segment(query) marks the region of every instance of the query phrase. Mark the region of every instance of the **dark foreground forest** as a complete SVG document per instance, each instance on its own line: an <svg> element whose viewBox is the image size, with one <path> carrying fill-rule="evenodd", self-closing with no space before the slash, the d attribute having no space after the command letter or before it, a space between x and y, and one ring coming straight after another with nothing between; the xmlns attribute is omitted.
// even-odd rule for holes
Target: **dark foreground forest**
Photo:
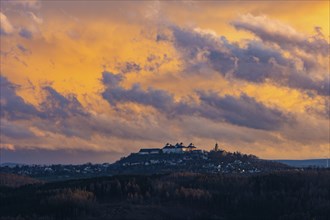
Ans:
<svg viewBox="0 0 330 220"><path fill-rule="evenodd" d="M15 187L0 186L0 219L41 219L45 220L52 219L264 219L326 220L330 219L330 170L284 171L267 174L261 174L249 176L233 175L180 173L156 175L117 176L47 183L41 182L14 188Z"/></svg>

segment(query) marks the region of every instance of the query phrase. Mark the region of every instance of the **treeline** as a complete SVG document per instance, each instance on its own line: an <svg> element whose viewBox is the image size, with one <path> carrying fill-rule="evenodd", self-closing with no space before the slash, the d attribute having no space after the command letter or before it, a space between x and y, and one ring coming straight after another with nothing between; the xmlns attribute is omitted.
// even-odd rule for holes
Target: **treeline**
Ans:
<svg viewBox="0 0 330 220"><path fill-rule="evenodd" d="M29 184L41 183L41 181L27 176L23 176L9 173L0 173L0 186L18 187L21 186Z"/></svg>
<svg viewBox="0 0 330 220"><path fill-rule="evenodd" d="M306 171L288 171L250 176L184 173L176 173L164 175L137 176L118 176L69 181L25 186L18 188L10 188L2 186L0 190L0 213L1 219L128 219L274 219L297 219L301 220L306 219L325 220L330 219L330 170L310 170Z"/></svg>

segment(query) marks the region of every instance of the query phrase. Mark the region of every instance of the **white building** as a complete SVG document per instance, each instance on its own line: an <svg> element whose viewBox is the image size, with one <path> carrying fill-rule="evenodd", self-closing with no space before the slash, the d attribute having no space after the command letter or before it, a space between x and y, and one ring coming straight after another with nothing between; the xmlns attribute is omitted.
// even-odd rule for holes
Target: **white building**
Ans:
<svg viewBox="0 0 330 220"><path fill-rule="evenodd" d="M149 154L159 154L161 151L161 149L155 148L152 148L148 149L139 149L141 150L137 153L142 155Z"/></svg>
<svg viewBox="0 0 330 220"><path fill-rule="evenodd" d="M177 143L178 144L174 145L167 143L163 149L162 150L163 153L168 153L166 154L173 153L183 153L183 149L181 144L181 146Z"/></svg>
<svg viewBox="0 0 330 220"><path fill-rule="evenodd" d="M168 143L167 143L163 149L162 148L163 153L179 153L190 152L197 149L196 148L192 143L190 145L186 146L183 145L183 143L177 143L176 145L172 145Z"/></svg>
<svg viewBox="0 0 330 220"><path fill-rule="evenodd" d="M162 153L169 154L173 153L176 154L180 154L185 152L189 152L196 151L197 149L191 142L188 146L184 146L182 142L180 143L181 144L177 143L174 145L168 143L161 149L156 148L144 149L139 149L141 150L137 153L141 155L158 154Z"/></svg>

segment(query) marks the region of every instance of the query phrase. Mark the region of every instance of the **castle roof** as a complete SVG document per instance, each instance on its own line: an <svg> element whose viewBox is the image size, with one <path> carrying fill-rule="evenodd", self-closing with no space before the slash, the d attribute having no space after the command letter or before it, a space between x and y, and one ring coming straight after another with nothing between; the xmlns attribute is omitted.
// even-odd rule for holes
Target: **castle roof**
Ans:
<svg viewBox="0 0 330 220"><path fill-rule="evenodd" d="M160 149L158 148L148 148L144 149L140 149L139 153L140 152L147 152L160 151Z"/></svg>
<svg viewBox="0 0 330 220"><path fill-rule="evenodd" d="M176 147L172 145L165 145L167 146L163 147L163 149L171 149Z"/></svg>
<svg viewBox="0 0 330 220"><path fill-rule="evenodd" d="M190 145L186 148L197 148L195 146L191 145Z"/></svg>
<svg viewBox="0 0 330 220"><path fill-rule="evenodd" d="M185 148L193 149L197 148L193 145L195 144L190 143L188 146L184 146L182 142L181 143L177 143L174 145L168 143L162 148L164 149L168 149L181 148Z"/></svg>

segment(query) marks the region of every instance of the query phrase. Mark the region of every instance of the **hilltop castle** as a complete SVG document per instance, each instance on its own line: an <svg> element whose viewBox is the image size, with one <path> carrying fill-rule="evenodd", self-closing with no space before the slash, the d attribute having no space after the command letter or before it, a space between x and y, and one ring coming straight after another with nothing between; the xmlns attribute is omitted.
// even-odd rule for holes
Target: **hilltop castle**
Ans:
<svg viewBox="0 0 330 220"><path fill-rule="evenodd" d="M169 154L173 153L178 154L186 152L198 151L202 151L196 148L193 143L191 143L187 146L184 146L182 142L181 143L177 143L174 145L167 143L162 149L158 148L151 148L139 149L141 150L137 153L140 154L158 154L162 153Z"/></svg>

